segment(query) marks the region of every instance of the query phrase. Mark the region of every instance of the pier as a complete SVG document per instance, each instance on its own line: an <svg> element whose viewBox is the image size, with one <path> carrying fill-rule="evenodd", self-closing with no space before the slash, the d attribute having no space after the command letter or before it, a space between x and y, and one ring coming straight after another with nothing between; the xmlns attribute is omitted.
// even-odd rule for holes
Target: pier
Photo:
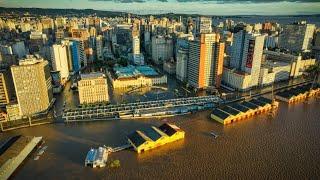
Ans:
<svg viewBox="0 0 320 180"><path fill-rule="evenodd" d="M3 180L9 179L9 178L19 166L28 156L37 145L41 142L42 138L43 137L19 137L10 147L1 154L0 161L1 166L0 169L0 179Z"/></svg>
<svg viewBox="0 0 320 180"><path fill-rule="evenodd" d="M174 108L188 107L188 111L193 111L201 109L205 109L214 107L216 103L217 104L221 103L223 100L217 96L202 96L198 97L193 97L173 99L153 101L139 102L133 103L129 103L114 105L115 104L92 107L87 107L71 109L65 109L63 113L62 117L66 122L70 122L81 121L88 119L107 119L105 120L116 118L121 118L121 116L131 115L132 116L138 112L152 110L159 110L163 111Z"/></svg>

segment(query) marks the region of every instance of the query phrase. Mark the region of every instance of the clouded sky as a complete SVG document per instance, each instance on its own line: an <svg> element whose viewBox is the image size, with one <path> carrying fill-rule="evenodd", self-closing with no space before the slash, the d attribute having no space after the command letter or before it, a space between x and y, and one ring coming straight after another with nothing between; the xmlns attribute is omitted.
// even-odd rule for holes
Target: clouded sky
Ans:
<svg viewBox="0 0 320 180"><path fill-rule="evenodd" d="M153 13L165 13L169 12L180 13L197 13L207 15L250 15L254 14L261 15L286 15L309 14L320 14L320 0L288 0L284 1L280 0L225 0L0 0L0 7L29 7L52 8L71 8L82 9L87 8L100 10L123 11L142 14Z"/></svg>

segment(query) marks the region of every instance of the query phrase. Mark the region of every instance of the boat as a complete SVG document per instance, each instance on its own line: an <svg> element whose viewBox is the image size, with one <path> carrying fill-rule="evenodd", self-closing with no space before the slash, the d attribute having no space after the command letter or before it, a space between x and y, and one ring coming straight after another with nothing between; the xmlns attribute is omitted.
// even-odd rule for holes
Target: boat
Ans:
<svg viewBox="0 0 320 180"><path fill-rule="evenodd" d="M39 160L40 156L36 155L38 156L34 157L35 162L36 161Z"/></svg>
<svg viewBox="0 0 320 180"><path fill-rule="evenodd" d="M93 168L100 167L98 168L105 167L108 159L108 155L111 151L109 147L100 147L97 149L91 148L87 154L85 161L85 166L88 166Z"/></svg>
<svg viewBox="0 0 320 180"><path fill-rule="evenodd" d="M219 136L212 131L210 134L215 138L217 138Z"/></svg>

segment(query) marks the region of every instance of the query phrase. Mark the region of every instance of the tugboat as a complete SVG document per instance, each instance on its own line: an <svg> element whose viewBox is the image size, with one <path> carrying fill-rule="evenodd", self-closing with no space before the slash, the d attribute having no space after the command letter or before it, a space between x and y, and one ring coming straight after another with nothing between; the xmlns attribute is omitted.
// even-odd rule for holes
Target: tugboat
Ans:
<svg viewBox="0 0 320 180"><path fill-rule="evenodd" d="M215 134L216 133L212 131L210 134L215 138L219 137L217 136L219 135Z"/></svg>

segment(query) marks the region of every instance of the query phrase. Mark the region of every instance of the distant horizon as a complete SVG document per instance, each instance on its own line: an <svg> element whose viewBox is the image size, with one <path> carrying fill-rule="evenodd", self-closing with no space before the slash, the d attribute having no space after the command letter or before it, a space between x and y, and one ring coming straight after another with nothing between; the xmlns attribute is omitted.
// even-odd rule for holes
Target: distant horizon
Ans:
<svg viewBox="0 0 320 180"><path fill-rule="evenodd" d="M119 12L131 13L140 15L153 14L157 15L170 13L179 14L194 14L216 16L240 16L247 15L270 16L277 16L281 15L285 16L292 15L292 16L299 15L315 15L320 14L320 0L292 1L293 0L281 1L277 1L273 0L269 1L259 0L253 0L249 1L245 0L199 0L201 1L193 0L56 0L52 1L42 0L25 0L21 2L21 0L0 0L0 6L6 8L32 8L55 9L75 9L80 10L89 9L102 11Z"/></svg>
<svg viewBox="0 0 320 180"><path fill-rule="evenodd" d="M154 13L140 14L136 13L117 10L105 10L101 9L83 8L53 8L47 7L49 8L33 7L6 7L0 6L0 8L9 9L30 9L57 10L80 10L78 11L85 10L89 10L105 12L120 13L126 13L134 15L142 15L140 16L149 15L164 15L168 14L183 15L190 15L209 16L217 16L228 17L237 16L241 17L246 16L251 16L270 17L274 17L278 16L281 17L290 16L294 17L301 16L320 16L320 12L319 12L312 14L283 14L279 15L257 14L243 14L223 15L210 14L192 13L178 13L172 12Z"/></svg>

